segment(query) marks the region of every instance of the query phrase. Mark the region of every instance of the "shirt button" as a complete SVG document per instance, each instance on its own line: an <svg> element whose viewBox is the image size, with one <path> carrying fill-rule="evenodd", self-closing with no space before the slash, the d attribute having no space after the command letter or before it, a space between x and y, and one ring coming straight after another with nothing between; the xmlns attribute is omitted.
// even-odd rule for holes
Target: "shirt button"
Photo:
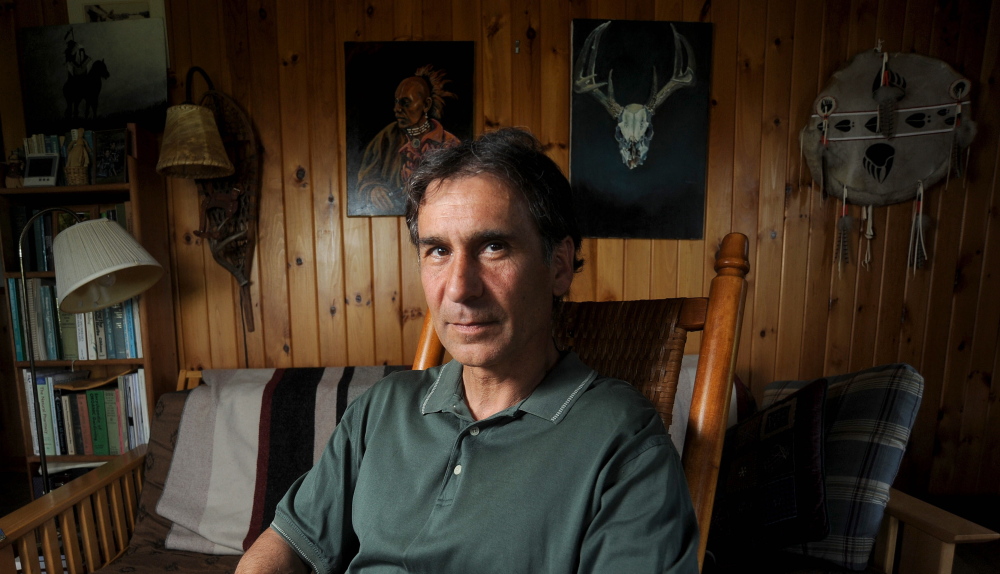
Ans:
<svg viewBox="0 0 1000 574"><path fill-rule="evenodd" d="M462 466L460 465L456 465L456 466L454 469L454 474L456 475L460 475L462 471Z"/></svg>
<svg viewBox="0 0 1000 574"><path fill-rule="evenodd" d="M480 429L477 427L472 427L470 430L470 434L473 436L477 436L480 432Z"/></svg>

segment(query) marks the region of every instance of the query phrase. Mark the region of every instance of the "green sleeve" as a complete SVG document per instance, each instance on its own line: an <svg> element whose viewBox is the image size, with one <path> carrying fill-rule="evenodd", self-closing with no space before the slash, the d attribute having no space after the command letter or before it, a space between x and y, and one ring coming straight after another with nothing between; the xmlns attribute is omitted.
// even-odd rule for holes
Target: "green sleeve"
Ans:
<svg viewBox="0 0 1000 574"><path fill-rule="evenodd" d="M679 457L669 437L661 434L640 433L615 456L614 467L601 486L600 509L587 530L581 547L580 572L679 573L697 573L698 528Z"/></svg>

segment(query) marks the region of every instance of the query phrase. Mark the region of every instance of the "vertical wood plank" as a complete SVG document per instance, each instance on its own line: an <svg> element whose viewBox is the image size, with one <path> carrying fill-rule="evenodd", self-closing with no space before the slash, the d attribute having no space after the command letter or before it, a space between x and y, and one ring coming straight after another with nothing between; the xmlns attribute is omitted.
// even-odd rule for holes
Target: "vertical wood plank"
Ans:
<svg viewBox="0 0 1000 574"><path fill-rule="evenodd" d="M59 514L58 519L59 523L58 528L62 538L62 552L66 562L66 568L69 574L81 574L84 572L79 543L79 533L74 516L74 509L71 507Z"/></svg>
<svg viewBox="0 0 1000 574"><path fill-rule="evenodd" d="M625 239L623 295L624 300L650 299L652 241L645 239Z"/></svg>
<svg viewBox="0 0 1000 574"><path fill-rule="evenodd" d="M308 76L310 97L309 102L309 147L313 189L313 213L316 232L315 249L319 355L320 364L327 366L348 366L344 305L344 281L342 259L344 250L341 220L346 198L343 184L338 121L342 70L337 64L337 53L343 49L336 32L335 3L319 0L310 0Z"/></svg>
<svg viewBox="0 0 1000 574"><path fill-rule="evenodd" d="M784 204L783 250L781 262L781 302L778 312L778 327L773 380L789 380L799 377L802 341L804 337L813 335L816 331L815 325L805 325L804 320L810 232L812 227L810 208L813 195L812 178L802 159L799 132L809 120L812 112L812 103L817 91L822 34L812 33L815 23L822 20L824 6L820 2L806 3L796 3L793 53L791 65L790 126L788 137L786 163L786 184Z"/></svg>
<svg viewBox="0 0 1000 574"><path fill-rule="evenodd" d="M343 253L345 299L344 304L348 365L369 365L375 363L374 315L372 307L373 295L371 233L370 217L346 217L346 210L342 210L342 221L344 238ZM364 29L364 6L362 2L336 2L337 10L335 15L338 37L358 41L367 41ZM342 104L338 110L340 130L337 141L345 141L346 135L345 113ZM342 44L338 47L337 60L339 69L344 70L344 55ZM346 150L340 149L340 165L346 165ZM341 181L345 181L345 174L340 174Z"/></svg>
<svg viewBox="0 0 1000 574"><path fill-rule="evenodd" d="M742 330L737 360L737 372L745 383L754 389L754 374L751 370L754 317L758 269L755 264L757 257L758 218L760 198L760 160L764 77L765 37L768 9L764 3L740 3L737 56L735 139L732 203L732 229L748 236L751 268L747 276L748 285Z"/></svg>
<svg viewBox="0 0 1000 574"><path fill-rule="evenodd" d="M789 130L790 88L794 46L795 7L794 0L773 0L768 3L766 28L760 160L760 205L758 214L757 269L753 322L751 332L752 389L759 389L774 380L778 327L778 317L781 304L781 260L784 241L783 227L786 182L785 178Z"/></svg>
<svg viewBox="0 0 1000 574"><path fill-rule="evenodd" d="M512 44L510 48L513 53L511 57L511 125L525 128L537 135L541 126L541 44L538 37L538 31L540 24L540 0L511 0L511 28Z"/></svg>
<svg viewBox="0 0 1000 574"><path fill-rule="evenodd" d="M301 32L307 30L310 15L305 0L297 0L292 7L285 4L276 12L281 112L282 171L283 176L287 281L292 364L319 366L318 306L317 302L314 218L313 209L314 191L308 145L310 128L308 115L302 112L308 109L308 58L307 35Z"/></svg>
<svg viewBox="0 0 1000 574"><path fill-rule="evenodd" d="M825 351L829 335L827 329L828 317L832 303L831 292L831 281L835 273L833 258L833 248L836 211L838 204L832 197L826 198L818 191L811 194L809 246L805 300L804 327L808 332L803 334L800 355L800 378L814 378L823 374ZM845 30L850 23L849 4L832 1L825 4L822 22L822 53L819 65L819 83L816 88L816 93L825 85L831 75L846 63L847 51Z"/></svg>
<svg viewBox="0 0 1000 574"><path fill-rule="evenodd" d="M481 17L483 29L480 45L482 52L482 78L483 88L482 105L485 127L487 131L501 127L511 126L511 111L512 97L511 93L512 37L510 14L511 0L483 0Z"/></svg>

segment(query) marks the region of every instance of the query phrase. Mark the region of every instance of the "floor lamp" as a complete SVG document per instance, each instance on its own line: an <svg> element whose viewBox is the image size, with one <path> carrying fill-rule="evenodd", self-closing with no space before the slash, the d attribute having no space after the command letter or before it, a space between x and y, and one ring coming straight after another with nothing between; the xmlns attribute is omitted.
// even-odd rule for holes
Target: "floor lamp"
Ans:
<svg viewBox="0 0 1000 574"><path fill-rule="evenodd" d="M68 313L81 313L100 310L138 295L156 283L163 274L162 266L118 223L104 218L84 221L72 210L60 206L41 210L28 219L19 237L18 250L20 269L20 291L23 339L26 346L29 363L35 420L35 431L38 436L40 468L42 476L42 494L49 492L47 457L42 439L43 435L41 413L38 395L35 356L30 327L35 318L28 315L24 244L25 238L38 218L57 211L65 212L75 217L75 224L56 235L52 245L58 305L59 309Z"/></svg>

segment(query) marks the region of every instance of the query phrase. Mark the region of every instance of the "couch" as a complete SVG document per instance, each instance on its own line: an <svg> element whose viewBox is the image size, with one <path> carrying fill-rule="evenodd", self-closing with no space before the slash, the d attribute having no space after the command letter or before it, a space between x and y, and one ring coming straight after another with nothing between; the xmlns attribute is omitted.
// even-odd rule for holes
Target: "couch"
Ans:
<svg viewBox="0 0 1000 574"><path fill-rule="evenodd" d="M123 455L0 520L0 574L43 572L44 565L62 561L71 574L89 572L118 573L168 571L199 572L233 572L239 559L238 550L202 541L161 514L164 493L178 454L200 446L185 438L181 416L195 392L190 389L201 382L201 372L182 372L178 385L181 391L164 395L156 406L149 444ZM893 489L872 556L870 571L893 572L903 555L907 561L904 572L949 572L956 543L994 540L1000 535ZM316 412L335 419L350 400L380 376L385 367L356 369L344 384L344 369L290 369L286 371L322 371L308 375L333 382L319 384ZM240 520L250 520L249 530L267 527L267 511L257 512L256 502L245 500L239 505ZM261 379L273 379L277 370L242 370L208 373L208 377ZM288 477L273 477L258 454L256 469L277 491ZM313 445L299 449L308 457Z"/></svg>

